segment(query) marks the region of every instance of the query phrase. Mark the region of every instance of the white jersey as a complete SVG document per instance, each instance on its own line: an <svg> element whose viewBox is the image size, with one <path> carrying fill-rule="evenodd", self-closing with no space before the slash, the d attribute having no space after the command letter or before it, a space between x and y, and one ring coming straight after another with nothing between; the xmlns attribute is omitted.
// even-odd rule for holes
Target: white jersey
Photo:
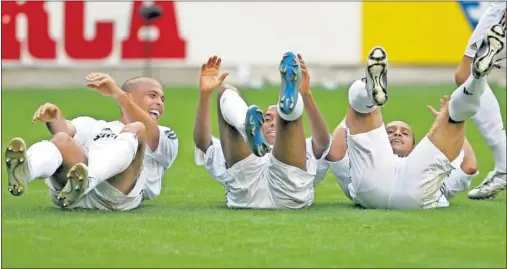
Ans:
<svg viewBox="0 0 507 269"><path fill-rule="evenodd" d="M458 193L467 190L470 186L472 179L476 177L480 173L478 172L472 175L466 174L461 168L461 163L463 162L464 154L464 150L461 150L459 155L451 164L454 168L447 176L439 190L440 192L440 198L438 198L436 207L448 207L449 203L448 200L454 197ZM350 166L348 154L345 154L345 156L342 160L335 162L330 162L325 160L319 161L319 169L321 177L319 178L322 179L325 174L325 170L330 167L332 172L336 178L340 187L346 196L351 200L353 200L351 193L355 193L350 180ZM406 159L398 157L401 162ZM316 184L320 181L316 178Z"/></svg>
<svg viewBox="0 0 507 269"><path fill-rule="evenodd" d="M160 131L159 140L159 144L156 150L152 152L149 147L146 147L142 170L134 189L132 192L143 192L143 199L153 199L160 194L162 185L162 179L166 171L173 163L178 153L178 146L179 144L177 136L171 128L158 126ZM114 139L121 131L125 125L119 121L113 121L109 122L101 120L97 120L90 117L78 117L71 121L77 131L73 138L84 147L86 156L89 149L97 145L98 141L104 138L109 138Z"/></svg>
<svg viewBox="0 0 507 269"><path fill-rule="evenodd" d="M317 171L317 161L313 153L312 142L311 138L306 138L307 171L285 165L275 160L271 153L269 153L262 157L258 157L253 154L229 168L227 167L221 144L219 139L212 137L212 145L204 152L195 147L195 161L197 165L204 166L210 175L226 189L226 202L229 207L234 208L277 208L281 207L298 208L309 206L313 201L313 180ZM328 147L321 158L325 157L329 151Z"/></svg>

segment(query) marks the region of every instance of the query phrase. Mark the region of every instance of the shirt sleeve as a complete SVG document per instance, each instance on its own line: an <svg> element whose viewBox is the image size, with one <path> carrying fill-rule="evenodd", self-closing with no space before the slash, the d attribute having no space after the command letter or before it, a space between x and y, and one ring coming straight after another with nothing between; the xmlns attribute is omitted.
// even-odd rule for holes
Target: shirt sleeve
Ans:
<svg viewBox="0 0 507 269"><path fill-rule="evenodd" d="M163 167L166 169L172 165L176 158L178 154L179 147L179 143L178 138L176 134L172 129L168 127L159 126L159 143L157 148L154 152L148 147L146 147L147 155L151 157Z"/></svg>
<svg viewBox="0 0 507 269"><path fill-rule="evenodd" d="M226 162L225 157L223 154L221 144L219 139L212 137L212 143L205 152L196 147L195 148L195 161L196 165L200 166L204 166L210 175L216 180L220 182L222 181L221 179L225 174L227 170Z"/></svg>
<svg viewBox="0 0 507 269"><path fill-rule="evenodd" d="M325 177L329 168L329 163L325 160L321 160L317 162L317 165L316 174L314 178L314 186L321 182Z"/></svg>
<svg viewBox="0 0 507 269"><path fill-rule="evenodd" d="M70 121L74 127L76 131L76 132L73 138L80 144L83 145L90 139L93 134L95 127L99 122L99 121L90 117L82 116L83 117L78 117Z"/></svg>
<svg viewBox="0 0 507 269"><path fill-rule="evenodd" d="M451 199L453 197L457 194L468 189L471 185L471 181L480 173L478 172L472 175L467 174L462 170L460 166L452 171L444 181L443 185L441 186L441 190L444 195L447 199Z"/></svg>
<svg viewBox="0 0 507 269"><path fill-rule="evenodd" d="M466 174L461 168L461 164L463 160L464 156L464 150L462 150L458 156L452 163L455 168L448 174L442 185L440 189L444 196L448 199L453 197L460 192L467 190L470 186L472 179L476 177L480 173L478 172L472 175Z"/></svg>
<svg viewBox="0 0 507 269"><path fill-rule="evenodd" d="M320 160L324 160L327 156L329 153L331 148L331 144L330 142L327 148L326 148L321 157L317 159L315 155L314 154L312 139L312 137L310 137L306 139L306 145L307 157L311 158L318 161ZM332 138L330 134L329 138L330 140L328 141L332 141Z"/></svg>
<svg viewBox="0 0 507 269"><path fill-rule="evenodd" d="M352 200L352 196L351 196L349 188L349 184L351 183L350 178L350 164L348 156L348 154L345 154L344 158L341 160L334 162L329 162L329 165L331 170L333 174L336 178L339 185L343 192L348 198Z"/></svg>

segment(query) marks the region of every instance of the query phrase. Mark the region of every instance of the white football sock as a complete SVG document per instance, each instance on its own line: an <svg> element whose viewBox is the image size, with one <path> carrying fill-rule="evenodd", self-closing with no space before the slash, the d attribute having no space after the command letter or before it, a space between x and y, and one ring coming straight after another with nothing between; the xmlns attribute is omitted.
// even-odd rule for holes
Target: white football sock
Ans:
<svg viewBox="0 0 507 269"><path fill-rule="evenodd" d="M44 179L49 177L53 175L60 166L62 165L63 159L62 155L56 146L56 145L49 141L41 141L32 145L27 151L27 157L29 166L30 174L30 181L37 179Z"/></svg>
<svg viewBox="0 0 507 269"><path fill-rule="evenodd" d="M248 106L246 103L236 91L231 89L226 89L222 94L220 98L220 109L222 116L227 123L232 126L236 128L241 135L246 139L245 128L245 122Z"/></svg>
<svg viewBox="0 0 507 269"><path fill-rule="evenodd" d="M280 102L278 102L277 107L277 112L280 117L281 118L286 121L293 121L301 117L304 111L304 101L302 96L299 92L297 101L293 110L290 114L284 114L281 110L279 106Z"/></svg>
<svg viewBox="0 0 507 269"><path fill-rule="evenodd" d="M476 115L471 118L477 126L482 136L492 151L495 159L495 170L502 172L506 172L506 165L507 160L506 155L507 154L506 147L506 136L499 103L489 85L487 83L480 100L480 104L479 109Z"/></svg>
<svg viewBox="0 0 507 269"><path fill-rule="evenodd" d="M487 85L487 76L478 79L470 75L468 79L452 93L450 102L449 103L449 113L450 117L453 121L460 122L464 121L472 117L478 112L481 100L481 97Z"/></svg>
<svg viewBox="0 0 507 269"><path fill-rule="evenodd" d="M88 170L89 184L87 190L83 193L86 194L101 183L119 174L127 169L135 158L139 144L136 134L129 132L123 132L118 135L116 139L105 142L106 144L102 146L94 148L95 147L90 148L88 156Z"/></svg>
<svg viewBox="0 0 507 269"><path fill-rule="evenodd" d="M349 87L348 97L349 103L352 108L357 112L363 114L367 114L373 112L377 107L368 95L366 88L366 83L361 80L357 80Z"/></svg>

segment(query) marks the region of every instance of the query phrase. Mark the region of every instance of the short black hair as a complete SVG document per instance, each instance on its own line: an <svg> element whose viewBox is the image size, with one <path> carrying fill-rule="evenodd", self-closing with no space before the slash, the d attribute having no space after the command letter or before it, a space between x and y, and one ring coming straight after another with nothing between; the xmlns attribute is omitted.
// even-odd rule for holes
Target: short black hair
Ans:
<svg viewBox="0 0 507 269"><path fill-rule="evenodd" d="M132 90L131 86L135 83L136 80L141 79L146 77L140 76L136 76L138 77L132 77L125 81L121 87L121 88L124 92L128 92Z"/></svg>
<svg viewBox="0 0 507 269"><path fill-rule="evenodd" d="M160 84L156 79L150 77L144 76L135 76L137 77L133 77L125 81L121 87L121 89L125 92L129 92L133 90L133 85L141 81L152 81L157 83Z"/></svg>

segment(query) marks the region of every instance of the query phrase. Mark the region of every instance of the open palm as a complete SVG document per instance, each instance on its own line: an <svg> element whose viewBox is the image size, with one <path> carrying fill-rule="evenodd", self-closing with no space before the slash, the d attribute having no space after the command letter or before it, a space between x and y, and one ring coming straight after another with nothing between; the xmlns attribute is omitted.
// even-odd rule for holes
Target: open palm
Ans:
<svg viewBox="0 0 507 269"><path fill-rule="evenodd" d="M214 57L210 57L207 63L202 65L201 69L200 80L200 90L204 92L209 92L221 86L226 77L227 77L228 73L224 73L220 74L221 59L216 56L212 56Z"/></svg>

